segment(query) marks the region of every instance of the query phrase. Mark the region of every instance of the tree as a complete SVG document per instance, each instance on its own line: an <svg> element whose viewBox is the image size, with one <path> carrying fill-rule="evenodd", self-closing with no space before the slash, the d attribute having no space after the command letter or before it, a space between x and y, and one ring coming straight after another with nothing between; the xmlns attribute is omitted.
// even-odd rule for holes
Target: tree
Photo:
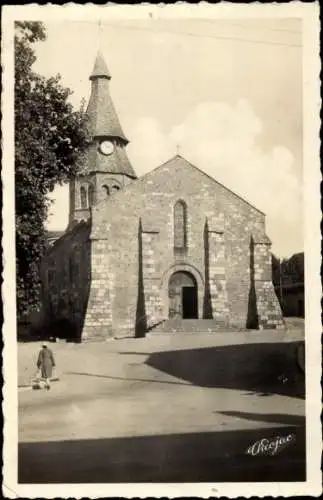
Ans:
<svg viewBox="0 0 323 500"><path fill-rule="evenodd" d="M16 212L16 246L17 302L18 315L29 313L39 307L41 285L40 280L40 264L46 249L46 235L45 224L50 204L49 193L53 191L55 185L64 183L78 170L80 157L88 146L89 141L83 109L75 112L68 100L72 92L61 85L59 75L49 78L43 77L33 71L32 67L36 59L33 44L44 41L46 37L44 25L39 22L15 22L15 94L14 98L15 112L15 190Z"/></svg>
<svg viewBox="0 0 323 500"><path fill-rule="evenodd" d="M288 281L288 283L295 284L299 284L304 283L304 253L298 253L291 256L287 263L286 270L285 274Z"/></svg>
<svg viewBox="0 0 323 500"><path fill-rule="evenodd" d="M273 282L275 286L283 285L300 284L304 283L304 253L293 254L289 259L279 259L274 255L272 255L272 272Z"/></svg>
<svg viewBox="0 0 323 500"><path fill-rule="evenodd" d="M280 259L278 258L273 254L272 255L272 279L274 286L279 286L280 282Z"/></svg>

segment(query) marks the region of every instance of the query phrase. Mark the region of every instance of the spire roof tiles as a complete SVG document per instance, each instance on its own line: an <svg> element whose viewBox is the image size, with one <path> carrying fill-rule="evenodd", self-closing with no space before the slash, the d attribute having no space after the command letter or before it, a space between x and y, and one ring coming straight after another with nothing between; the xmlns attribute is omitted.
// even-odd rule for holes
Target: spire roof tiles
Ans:
<svg viewBox="0 0 323 500"><path fill-rule="evenodd" d="M112 78L108 69L102 53L100 50L97 54L94 66L91 74L89 78L92 80L95 78L100 78L98 77L104 78L104 77L110 80Z"/></svg>
<svg viewBox="0 0 323 500"><path fill-rule="evenodd" d="M109 82L111 77L103 56L101 52L98 52L90 79L92 83L91 93L86 113L89 134L92 136L93 142L84 156L82 162L82 173L97 172L104 172L125 175L131 178L136 178L136 175L126 153L125 147L129 142L124 133L120 124L117 113L110 95ZM112 140L115 146L113 154L109 156L104 156L99 151L98 144L105 139Z"/></svg>
<svg viewBox="0 0 323 500"><path fill-rule="evenodd" d="M129 142L124 133L121 126L113 103L110 95L109 84L111 77L106 65L105 61L101 52L99 52L96 59L90 79L92 82L92 87L91 94L87 110L89 132L94 137L111 136L109 137L119 138L126 144Z"/></svg>

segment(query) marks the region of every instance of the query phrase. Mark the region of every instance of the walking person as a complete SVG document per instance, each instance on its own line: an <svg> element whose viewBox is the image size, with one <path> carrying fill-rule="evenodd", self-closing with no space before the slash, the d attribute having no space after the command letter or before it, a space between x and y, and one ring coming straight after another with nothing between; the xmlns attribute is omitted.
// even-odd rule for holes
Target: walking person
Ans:
<svg viewBox="0 0 323 500"><path fill-rule="evenodd" d="M52 376L52 371L55 366L55 361L53 353L51 349L46 346L48 345L44 343L39 353L37 363L37 367L41 372L41 376L45 381L45 387L48 391L50 388L50 379Z"/></svg>

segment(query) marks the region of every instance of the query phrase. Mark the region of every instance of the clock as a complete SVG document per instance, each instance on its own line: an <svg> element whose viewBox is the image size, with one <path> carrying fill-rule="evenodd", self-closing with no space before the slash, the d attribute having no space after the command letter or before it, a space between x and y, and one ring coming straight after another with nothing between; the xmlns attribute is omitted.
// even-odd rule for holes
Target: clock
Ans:
<svg viewBox="0 0 323 500"><path fill-rule="evenodd" d="M109 155L113 152L114 148L113 142L105 140L100 143L100 151L105 155Z"/></svg>

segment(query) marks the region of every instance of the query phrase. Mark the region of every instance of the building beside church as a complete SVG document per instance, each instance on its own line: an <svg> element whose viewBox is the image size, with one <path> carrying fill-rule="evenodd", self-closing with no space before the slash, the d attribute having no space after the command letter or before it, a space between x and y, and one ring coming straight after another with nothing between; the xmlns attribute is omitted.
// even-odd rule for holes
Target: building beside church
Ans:
<svg viewBox="0 0 323 500"><path fill-rule="evenodd" d="M128 141L122 129L110 95L110 75L102 55L98 54L91 77L91 94L87 110L92 143L84 158L81 171L69 184L69 224L66 232L51 245L42 267L43 287L43 311L47 324L63 321L70 326L81 340L125 336L140 336L169 318L210 320L213 328L275 328L283 326L282 314L272 283L270 241L265 232L265 214L178 155L138 179L125 151Z"/></svg>
<svg viewBox="0 0 323 500"><path fill-rule="evenodd" d="M273 284L283 312L284 317L296 317L305 318L305 312L304 267L304 252L294 253L289 259L284 259L281 261L276 258L273 259Z"/></svg>

